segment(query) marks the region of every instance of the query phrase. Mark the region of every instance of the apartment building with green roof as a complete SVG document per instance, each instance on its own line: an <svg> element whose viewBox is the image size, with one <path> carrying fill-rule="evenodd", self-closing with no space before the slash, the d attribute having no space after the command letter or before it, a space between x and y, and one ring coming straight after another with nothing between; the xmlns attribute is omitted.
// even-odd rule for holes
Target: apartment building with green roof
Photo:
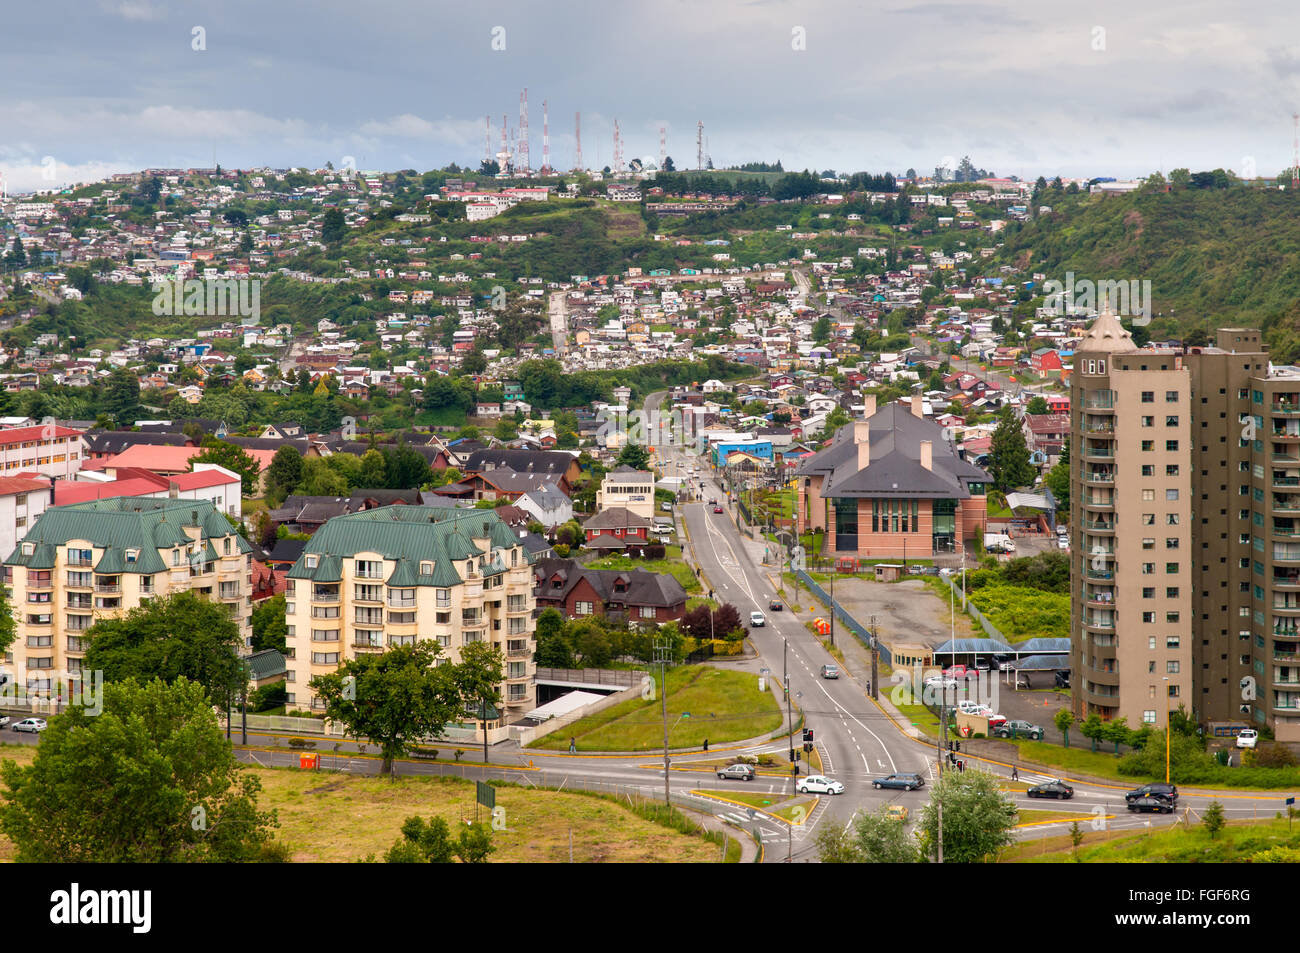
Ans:
<svg viewBox="0 0 1300 953"><path fill-rule="evenodd" d="M89 642L87 631L99 619L120 617L149 598L190 590L228 605L247 646L251 641L252 549L210 501L117 497L52 507L44 511L4 562L4 584L17 621L17 638L4 657L4 673L26 683L29 693L48 692L54 673L76 677Z"/></svg>
<svg viewBox="0 0 1300 953"><path fill-rule="evenodd" d="M472 642L490 642L500 648L507 663L502 693L505 718L534 708L535 599L529 558L520 540L494 511L394 505L331 518L313 536L287 575L286 618L288 628L286 681L290 708L321 709L309 686L310 677L335 671L343 661L422 639L437 641L448 661L458 661L461 647Z"/></svg>

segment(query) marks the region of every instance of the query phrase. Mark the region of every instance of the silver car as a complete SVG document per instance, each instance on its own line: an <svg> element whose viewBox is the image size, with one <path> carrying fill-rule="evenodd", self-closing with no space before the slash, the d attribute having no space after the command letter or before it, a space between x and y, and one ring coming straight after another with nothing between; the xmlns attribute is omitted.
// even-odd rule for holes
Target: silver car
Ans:
<svg viewBox="0 0 1300 953"><path fill-rule="evenodd" d="M12 726L12 730L22 732L40 732L46 729L47 725L46 720L39 718L26 718L16 723Z"/></svg>

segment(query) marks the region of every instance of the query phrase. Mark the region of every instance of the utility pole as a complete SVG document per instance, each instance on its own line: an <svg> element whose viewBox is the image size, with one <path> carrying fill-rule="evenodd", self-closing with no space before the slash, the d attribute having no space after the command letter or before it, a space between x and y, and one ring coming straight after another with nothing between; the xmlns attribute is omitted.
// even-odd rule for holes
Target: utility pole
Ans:
<svg viewBox="0 0 1300 953"><path fill-rule="evenodd" d="M654 660L659 664L661 676L660 683L660 692L662 699L664 784L665 805L670 805L670 786L669 771L670 767L669 748L669 731L667 719L667 711L666 670L671 649L670 643L663 641L656 641L653 646Z"/></svg>
<svg viewBox="0 0 1300 953"><path fill-rule="evenodd" d="M938 771L939 785L941 789L943 777L943 748L945 747L947 718L946 717L946 688L941 681L940 730L937 735ZM937 795L935 799L937 814L937 863L943 864L942 797Z"/></svg>
<svg viewBox="0 0 1300 953"><path fill-rule="evenodd" d="M794 732L794 726L792 718L790 685L788 670L788 639L783 639L783 682L787 705L787 722L790 727L790 756L792 768L792 778L793 786L797 788L798 766L796 759ZM787 864L792 862L792 825L788 825L787 854Z"/></svg>
<svg viewBox="0 0 1300 953"><path fill-rule="evenodd" d="M836 606L834 594L834 585L837 566L836 568L834 556L832 556L830 582L830 597L831 601L830 612L830 645L834 648L834 631L836 610Z"/></svg>
<svg viewBox="0 0 1300 953"><path fill-rule="evenodd" d="M878 637L876 623L876 618L873 614L870 619L872 636L871 647L872 651L871 684L871 693L873 700L878 700L879 696L878 689Z"/></svg>

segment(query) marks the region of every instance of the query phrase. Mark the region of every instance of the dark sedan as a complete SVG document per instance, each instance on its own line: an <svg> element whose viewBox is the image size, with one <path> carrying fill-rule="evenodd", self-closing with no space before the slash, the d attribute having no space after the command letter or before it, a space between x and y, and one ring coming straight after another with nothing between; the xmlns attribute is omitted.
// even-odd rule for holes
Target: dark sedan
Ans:
<svg viewBox="0 0 1300 953"><path fill-rule="evenodd" d="M1026 793L1029 798L1048 798L1069 799L1073 797L1074 789L1058 779L1031 786Z"/></svg>
<svg viewBox="0 0 1300 953"><path fill-rule="evenodd" d="M912 791L924 786L924 781L919 774L892 774L872 781L873 788L878 789L886 788Z"/></svg>
<svg viewBox="0 0 1300 953"><path fill-rule="evenodd" d="M1159 813L1170 814L1174 809L1172 802L1157 797L1143 796L1128 802L1127 807L1129 811L1141 813Z"/></svg>

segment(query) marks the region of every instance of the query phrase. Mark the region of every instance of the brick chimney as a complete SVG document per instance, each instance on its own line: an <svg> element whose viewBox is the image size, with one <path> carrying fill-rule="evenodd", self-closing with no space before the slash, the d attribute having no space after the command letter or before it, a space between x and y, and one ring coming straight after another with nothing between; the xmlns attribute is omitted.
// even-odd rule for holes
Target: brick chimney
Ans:
<svg viewBox="0 0 1300 953"><path fill-rule="evenodd" d="M865 398L864 416L867 418L874 416L876 412L876 394L868 394Z"/></svg>
<svg viewBox="0 0 1300 953"><path fill-rule="evenodd" d="M920 464L928 471L933 471L932 460L932 441L926 440L920 442Z"/></svg>
<svg viewBox="0 0 1300 953"><path fill-rule="evenodd" d="M870 461L870 435L868 421L856 421L854 425L854 436L857 453L857 465L859 470L866 469Z"/></svg>
<svg viewBox="0 0 1300 953"><path fill-rule="evenodd" d="M911 407L913 415L919 418L924 416L924 410L922 396L919 394L915 394L911 400Z"/></svg>

